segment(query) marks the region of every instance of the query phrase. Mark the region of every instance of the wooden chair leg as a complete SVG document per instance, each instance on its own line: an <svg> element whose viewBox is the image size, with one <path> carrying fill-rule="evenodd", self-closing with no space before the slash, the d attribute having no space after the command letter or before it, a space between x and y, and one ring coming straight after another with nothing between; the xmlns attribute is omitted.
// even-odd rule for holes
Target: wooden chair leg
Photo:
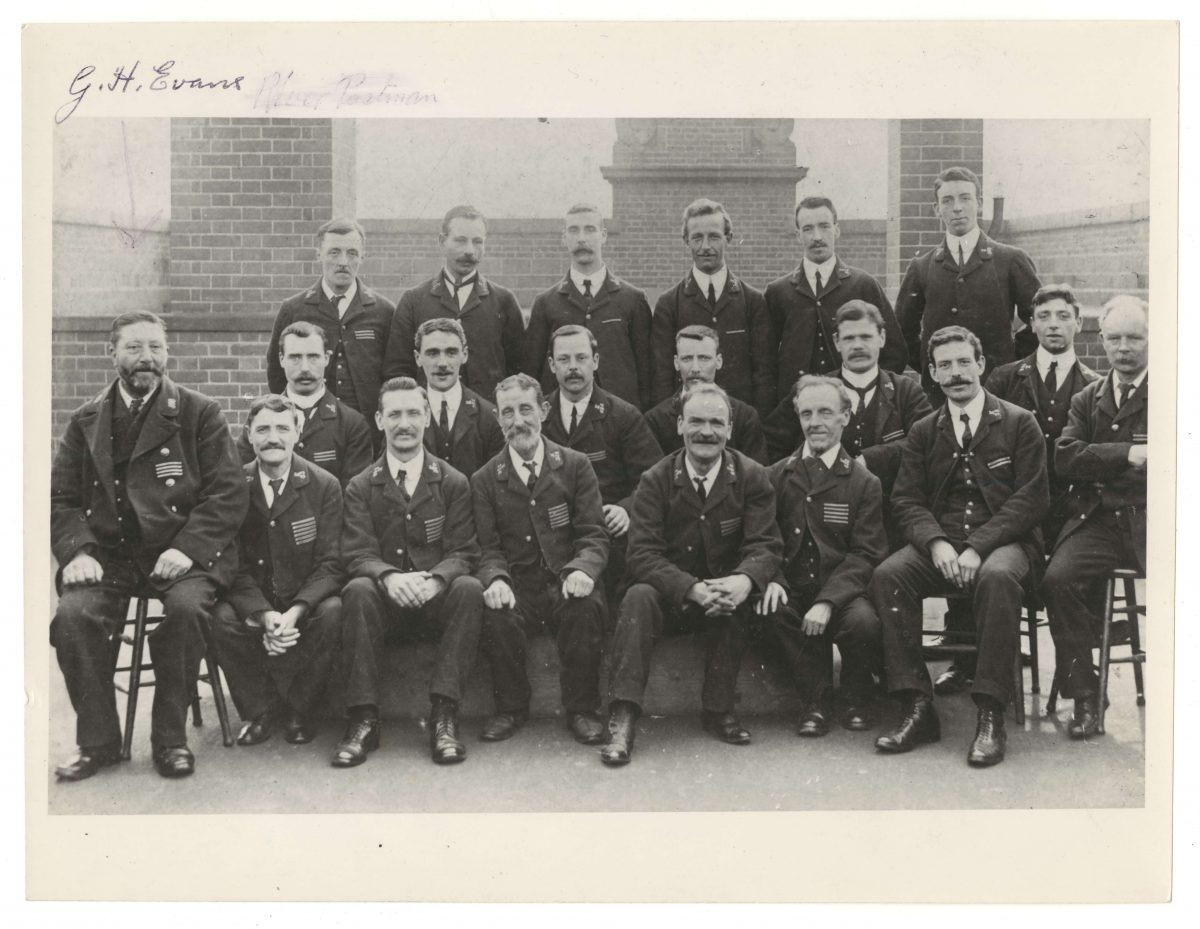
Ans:
<svg viewBox="0 0 1200 929"><path fill-rule="evenodd" d="M1133 578L1124 578L1125 602L1126 606L1132 608L1127 614L1129 626L1131 651L1132 655L1138 706L1145 706L1143 671L1142 666L1145 660L1145 655L1142 649L1140 641L1139 614L1135 583Z"/></svg>
<svg viewBox="0 0 1200 929"><path fill-rule="evenodd" d="M1031 606L1027 609L1026 618L1030 647L1031 690L1031 694L1040 694L1040 674L1038 640L1038 611Z"/></svg>
<svg viewBox="0 0 1200 929"><path fill-rule="evenodd" d="M138 597L136 606L125 719L121 756L123 760L130 760L131 754L143 662L143 651L146 634L146 626L149 600L144 597Z"/></svg>
<svg viewBox="0 0 1200 929"><path fill-rule="evenodd" d="M1015 650L1014 665L1013 695L1015 723L1019 726L1024 726L1026 719L1024 685L1024 675L1021 652L1018 640L1018 646Z"/></svg>
<svg viewBox="0 0 1200 929"><path fill-rule="evenodd" d="M229 717L215 649L209 629L205 627L203 633L206 645L205 660L210 687L216 707L224 746L228 748L234 746L235 740Z"/></svg>
<svg viewBox="0 0 1200 929"><path fill-rule="evenodd" d="M1115 579L1110 576L1105 583L1105 601L1100 652L1099 685L1100 689L1099 698L1099 734L1105 734L1105 720L1107 703L1108 677L1109 672L1111 631L1113 608L1113 600L1115 593Z"/></svg>

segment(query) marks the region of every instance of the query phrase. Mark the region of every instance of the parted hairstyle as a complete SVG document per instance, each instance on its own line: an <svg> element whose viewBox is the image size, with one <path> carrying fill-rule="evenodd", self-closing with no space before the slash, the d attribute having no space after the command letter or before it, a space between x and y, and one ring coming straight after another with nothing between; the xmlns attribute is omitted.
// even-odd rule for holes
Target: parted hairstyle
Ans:
<svg viewBox="0 0 1200 929"><path fill-rule="evenodd" d="M567 209L565 216L568 217L574 214L585 213L596 213L600 218L602 228L604 224L603 215L598 206L590 203L582 202L576 202Z"/></svg>
<svg viewBox="0 0 1200 929"><path fill-rule="evenodd" d="M382 412L382 399L387 393L403 391L418 391L427 404L428 400L425 388L414 379L407 376L401 376L388 379L381 385L378 396L378 410Z"/></svg>
<svg viewBox="0 0 1200 929"><path fill-rule="evenodd" d="M467 349L467 339L461 323L456 319L443 317L427 320L419 325L415 334L415 348L419 353L425 336L433 332L442 332L454 335L458 338L463 349Z"/></svg>
<svg viewBox="0 0 1200 929"><path fill-rule="evenodd" d="M249 406L246 419L245 430L248 432L256 416L264 410L272 412L290 412L297 428L299 430L303 421L303 412L290 400L281 394L266 394L255 398Z"/></svg>
<svg viewBox="0 0 1200 929"><path fill-rule="evenodd" d="M569 324L557 328L550 337L548 352L549 357L553 359L556 339L580 335L586 335L593 355L598 354L598 343L594 334L584 326L573 324Z"/></svg>
<svg viewBox="0 0 1200 929"><path fill-rule="evenodd" d="M1077 319L1080 315L1080 304L1070 284L1062 283L1060 284L1048 284L1038 289L1032 300L1032 307L1035 308L1053 300L1060 299L1072 306Z"/></svg>
<svg viewBox="0 0 1200 929"><path fill-rule="evenodd" d="M448 235L450 223L454 218L461 218L471 220L477 220L482 221L486 230L487 221L483 214L474 206L466 204L461 204L453 207L446 213L443 219L441 228L443 236Z"/></svg>
<svg viewBox="0 0 1200 929"><path fill-rule="evenodd" d="M838 217L836 208L830 198L819 196L804 197L798 204L794 212L794 219L796 227L799 228L798 214L802 210L806 209L813 210L823 208L829 209L834 223L838 223Z"/></svg>
<svg viewBox="0 0 1200 929"><path fill-rule="evenodd" d="M798 379L793 390L793 403L798 400L803 391L810 388L827 387L833 388L838 395L843 412L852 412L853 405L850 393L846 386L840 379L819 375L809 375L805 374Z"/></svg>
<svg viewBox="0 0 1200 929"><path fill-rule="evenodd" d="M287 336L292 335L302 338L316 336L320 338L323 350L328 350L326 338L323 328L307 321L297 321L286 327L281 334L279 342L281 357L284 353L283 347Z"/></svg>
<svg viewBox="0 0 1200 929"><path fill-rule="evenodd" d="M973 332L963 326L953 325L938 329L929 339L927 357L930 364L933 364L934 350L940 346L956 342L968 343L973 349L976 362L983 358L983 352L981 342Z"/></svg>
<svg viewBox="0 0 1200 929"><path fill-rule="evenodd" d="M315 245L320 250L325 234L348 234L353 232L358 234L365 250L366 237L364 228L356 219L347 217L333 218L319 226L315 234Z"/></svg>
<svg viewBox="0 0 1200 929"><path fill-rule="evenodd" d="M546 401L540 383L534 378L522 372L507 377L496 385L495 394L498 406L498 397L502 391L514 389L528 390L532 389L535 393L536 403L540 408Z"/></svg>
<svg viewBox="0 0 1200 929"><path fill-rule="evenodd" d="M954 166L941 171L934 180L933 189L936 202L940 187L945 183L953 181L969 181L975 186L977 199L982 199L982 186L979 177L971 170L962 166Z"/></svg>
<svg viewBox="0 0 1200 929"><path fill-rule="evenodd" d="M1099 323L1102 329L1105 320L1112 311L1119 309L1127 309L1131 308L1140 310L1145 317L1148 327L1149 315L1149 309L1147 301L1133 295L1126 295L1113 296L1103 305L1099 319Z"/></svg>
<svg viewBox="0 0 1200 929"><path fill-rule="evenodd" d="M835 333L843 322L853 322L865 319L874 324L881 333L887 330L882 316L878 308L867 301L859 299L849 300L839 308L835 316Z"/></svg>
<svg viewBox="0 0 1200 929"><path fill-rule="evenodd" d="M166 335L166 325L160 316L148 311L132 311L118 316L113 320L110 330L109 343L115 348L123 328L141 323L149 323L160 327Z"/></svg>
<svg viewBox="0 0 1200 929"><path fill-rule="evenodd" d="M716 396L723 400L726 406L730 421L732 421L732 405L728 393L722 388L714 383L699 383L686 388L682 392L680 402L680 418L682 418L688 402L694 398L705 396Z"/></svg>
<svg viewBox="0 0 1200 929"><path fill-rule="evenodd" d="M675 336L676 354L678 354L678 345L681 339L700 340L707 338L713 340L718 353L720 349L720 342L718 334L715 330L710 327L702 325L689 325L678 330Z"/></svg>
<svg viewBox="0 0 1200 929"><path fill-rule="evenodd" d="M724 234L727 238L732 232L732 219L722 204L707 198L698 198L686 207L683 213L682 230L683 241L688 242L688 222L692 218L710 215L722 215L724 223Z"/></svg>

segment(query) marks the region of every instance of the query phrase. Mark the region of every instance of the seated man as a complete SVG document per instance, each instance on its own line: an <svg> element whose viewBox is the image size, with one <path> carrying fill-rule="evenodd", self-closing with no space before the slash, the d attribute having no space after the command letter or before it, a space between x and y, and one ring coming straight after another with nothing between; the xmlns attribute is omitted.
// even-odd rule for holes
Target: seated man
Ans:
<svg viewBox="0 0 1200 929"><path fill-rule="evenodd" d="M863 730L871 727L867 706L873 673L881 670L880 623L866 594L872 571L888 554L879 480L842 448L843 430L851 418L851 393L838 379L806 375L797 384L794 403L804 434L804 443L792 456L769 467L777 501L777 517L784 544L783 568L755 609L758 614L770 617L769 628L792 672L805 705L798 728L800 736L817 737L827 734L832 713L834 643L842 656L841 689L846 709L841 722L846 729Z"/></svg>
<svg viewBox="0 0 1200 929"><path fill-rule="evenodd" d="M1042 588L1056 651L1056 676L1067 695L1075 699L1075 714L1067 732L1072 739L1085 739L1099 732L1098 679L1092 663L1092 648L1101 618L1095 614L1093 588L1118 566L1146 570L1146 507L1148 416L1148 305L1133 296L1117 296L1104 305L1100 321L1101 338L1113 371L1090 385L1072 399L1069 420L1056 445L1056 463L1059 476L1074 482L1070 500L1070 515L1058 539Z"/></svg>
<svg viewBox="0 0 1200 929"><path fill-rule="evenodd" d="M897 754L940 739L940 724L933 705L931 680L921 654L923 598L954 590L970 593L978 646L977 671L971 692L978 709L976 735L968 754L968 764L985 767L1003 761L1005 750L1004 709L1012 695L1013 665L1018 642L1024 586L1043 559L1040 521L1049 504L1044 441L1034 415L990 395L980 387L985 365L981 343L970 330L951 325L934 332L929 344L930 372L948 403L916 424L908 436L892 498L894 513L909 542L874 571L869 590L883 628L885 667L889 688L902 702L904 712L899 727L876 740L878 750Z"/></svg>
<svg viewBox="0 0 1200 929"><path fill-rule="evenodd" d="M477 656L482 614L482 590L472 574L480 555L474 531L468 482L463 475L425 450L422 440L430 418L425 389L408 377L386 380L380 390L376 424L386 437L385 451L373 466L357 475L346 488L341 546L344 568L351 579L343 590L343 668L349 725L330 762L337 768L361 765L379 744L379 661L385 632L389 627L410 635L439 640L429 690L431 705L429 732L432 760L443 765L465 760L465 747L458 737L457 710Z"/></svg>
<svg viewBox="0 0 1200 929"><path fill-rule="evenodd" d="M704 729L728 744L747 744L751 736L734 715L736 681L752 615L751 594L761 594L780 568L782 545L775 517L775 498L766 469L741 453L726 449L732 412L727 394L715 384L698 384L684 391L679 427L684 439L685 450L669 455L644 474L635 493L628 556L628 579L632 583L622 600L611 649L609 741L600 755L605 765L623 765L630 761L636 720L641 711L654 642L666 632L702 632L706 641L705 675L702 700Z"/></svg>
<svg viewBox="0 0 1200 929"><path fill-rule="evenodd" d="M550 411L536 379L520 373L501 381L496 390L496 403L507 446L471 478L475 518L482 555L478 575L484 589L484 650L491 665L497 713L484 724L481 737L486 741L506 740L527 720L531 691L526 672L525 636L544 627L556 636L561 669L560 686L568 726L577 742L597 745L605 736L597 711L600 702L598 680L606 605L600 581L608 559L609 545L597 478L586 456L542 438L542 424Z"/></svg>
<svg viewBox="0 0 1200 929"><path fill-rule="evenodd" d="M246 435L256 458L244 468L251 504L238 536L238 571L232 586L213 612L213 635L234 702L245 724L236 741L242 745L255 745L267 740L280 722L288 743L308 743L316 736L312 721L319 707L339 646L342 574L339 551L342 516L342 490L335 477L292 454L305 414L280 395L269 395L255 399L247 412ZM280 696L267 659L293 651L299 660L286 699Z"/></svg>

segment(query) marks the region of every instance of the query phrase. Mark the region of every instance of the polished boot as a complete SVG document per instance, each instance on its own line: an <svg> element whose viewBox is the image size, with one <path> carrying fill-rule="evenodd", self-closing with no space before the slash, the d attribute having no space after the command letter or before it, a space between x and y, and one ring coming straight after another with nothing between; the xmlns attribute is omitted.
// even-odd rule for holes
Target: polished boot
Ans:
<svg viewBox="0 0 1200 929"><path fill-rule="evenodd" d="M931 699L922 695L915 695L909 699L903 717L898 725L893 731L880 736L876 741L875 745L878 750L889 753L902 753L910 751L920 744L937 742L941 739L940 722Z"/></svg>
<svg viewBox="0 0 1200 929"><path fill-rule="evenodd" d="M597 713L590 711L573 712L568 715L568 728L577 742L588 745L602 744L607 738L605 727Z"/></svg>
<svg viewBox="0 0 1200 929"><path fill-rule="evenodd" d="M963 668L956 663L952 663L937 679L934 685L934 694L941 696L953 695L961 692L969 686L971 679Z"/></svg>
<svg viewBox="0 0 1200 929"><path fill-rule="evenodd" d="M729 744L739 745L748 744L752 738L750 732L742 727L735 715L731 713L716 712L704 710L702 720L703 728L720 740Z"/></svg>
<svg viewBox="0 0 1200 929"><path fill-rule="evenodd" d="M158 773L165 778L182 778L190 775L194 772L195 762L194 757L186 745L173 747L156 748L153 753L153 762Z"/></svg>
<svg viewBox="0 0 1200 929"><path fill-rule="evenodd" d="M1074 699L1074 715L1068 726L1068 734L1071 739L1082 740L1098 734L1100 722L1098 697L1095 693Z"/></svg>
<svg viewBox="0 0 1200 929"><path fill-rule="evenodd" d="M636 721L640 711L637 705L627 701L615 701L611 704L608 725L608 742L601 750L601 760L606 765L615 767L624 765L630 762L636 727Z"/></svg>
<svg viewBox="0 0 1200 929"><path fill-rule="evenodd" d="M520 727L529 718L528 707L519 710L498 713L485 722L480 736L481 740L491 742L502 741L511 738Z"/></svg>
<svg viewBox="0 0 1200 929"><path fill-rule="evenodd" d="M79 781L89 778L105 767L113 765L120 761L120 745L91 748L80 747L76 756L64 764L55 768L57 778L64 781Z"/></svg>
<svg viewBox="0 0 1200 929"><path fill-rule="evenodd" d="M802 737L812 738L824 736L829 732L831 712L828 704L821 702L810 704L802 713L797 728L797 734Z"/></svg>
<svg viewBox="0 0 1200 929"><path fill-rule="evenodd" d="M465 760L466 754L465 745L458 739L458 706L455 701L439 697L433 698L430 722L430 744L432 761L443 765L456 763Z"/></svg>
<svg viewBox="0 0 1200 929"><path fill-rule="evenodd" d="M366 761L369 752L379 748L381 723L377 718L364 718L357 720L351 720L341 741L337 745L330 764L335 767L351 767L359 765Z"/></svg>
<svg viewBox="0 0 1200 929"><path fill-rule="evenodd" d="M251 746L261 744L269 739L278 721L284 713L283 707L272 706L249 721L241 728L236 740L238 745L245 746Z"/></svg>
<svg viewBox="0 0 1200 929"><path fill-rule="evenodd" d="M308 718L294 709L289 709L283 723L284 738L290 744L306 744L312 741L316 735L316 729Z"/></svg>
<svg viewBox="0 0 1200 929"><path fill-rule="evenodd" d="M1003 708L999 709L979 707L977 718L977 729L975 737L968 754L968 763L975 767L986 767L1000 763L1004 759L1006 740Z"/></svg>
<svg viewBox="0 0 1200 929"><path fill-rule="evenodd" d="M869 709L862 705L849 705L841 715L840 721L843 728L853 731L863 731L870 730L873 726L873 721Z"/></svg>

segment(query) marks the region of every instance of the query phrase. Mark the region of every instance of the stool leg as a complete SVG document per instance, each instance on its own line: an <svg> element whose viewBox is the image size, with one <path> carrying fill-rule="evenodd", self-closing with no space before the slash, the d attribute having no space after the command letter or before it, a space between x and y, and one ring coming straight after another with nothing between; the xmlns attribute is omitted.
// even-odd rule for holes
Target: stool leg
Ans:
<svg viewBox="0 0 1200 929"><path fill-rule="evenodd" d="M1015 722L1020 726L1024 726L1026 717L1025 708L1024 679L1021 651L1019 644L1015 650L1013 691Z"/></svg>
<svg viewBox="0 0 1200 929"><path fill-rule="evenodd" d="M1113 609L1113 600L1115 593L1115 580L1110 576L1105 583L1105 605L1102 626L1102 635L1100 651L1100 657L1099 682L1100 686L1099 701L1099 734L1105 734L1105 722L1107 699L1111 629Z"/></svg>
<svg viewBox="0 0 1200 929"><path fill-rule="evenodd" d="M1131 649L1134 660L1133 664L1138 706L1145 706L1143 671L1144 654L1141 647L1138 609L1138 603L1136 595L1135 580L1126 578L1124 582L1125 596L1125 605L1133 609L1127 614L1129 624Z"/></svg>
<svg viewBox="0 0 1200 929"><path fill-rule="evenodd" d="M222 740L225 747L232 747L235 743L233 732L229 719L223 686L221 681L219 665L216 658L215 651L210 630L206 625L203 630L206 645L205 660L209 678L209 683L216 707L220 726L222 733Z"/></svg>
<svg viewBox="0 0 1200 929"><path fill-rule="evenodd" d="M1057 700L1059 693L1059 682L1056 670L1052 680L1051 688L1048 697L1046 708L1046 716L1051 716L1055 715L1057 707Z"/></svg>
<svg viewBox="0 0 1200 929"><path fill-rule="evenodd" d="M1030 645L1031 689L1032 694L1040 694L1040 674L1038 640L1038 614L1036 608L1028 607L1026 615L1026 620Z"/></svg>
<svg viewBox="0 0 1200 929"><path fill-rule="evenodd" d="M121 754L122 760L130 760L143 661L143 651L146 633L146 625L148 609L148 598L140 597L137 601L127 695L125 723Z"/></svg>
<svg viewBox="0 0 1200 929"><path fill-rule="evenodd" d="M193 726L197 728L202 727L203 721L201 706L201 699L199 694L197 681L193 681L191 685L191 708L192 722Z"/></svg>

